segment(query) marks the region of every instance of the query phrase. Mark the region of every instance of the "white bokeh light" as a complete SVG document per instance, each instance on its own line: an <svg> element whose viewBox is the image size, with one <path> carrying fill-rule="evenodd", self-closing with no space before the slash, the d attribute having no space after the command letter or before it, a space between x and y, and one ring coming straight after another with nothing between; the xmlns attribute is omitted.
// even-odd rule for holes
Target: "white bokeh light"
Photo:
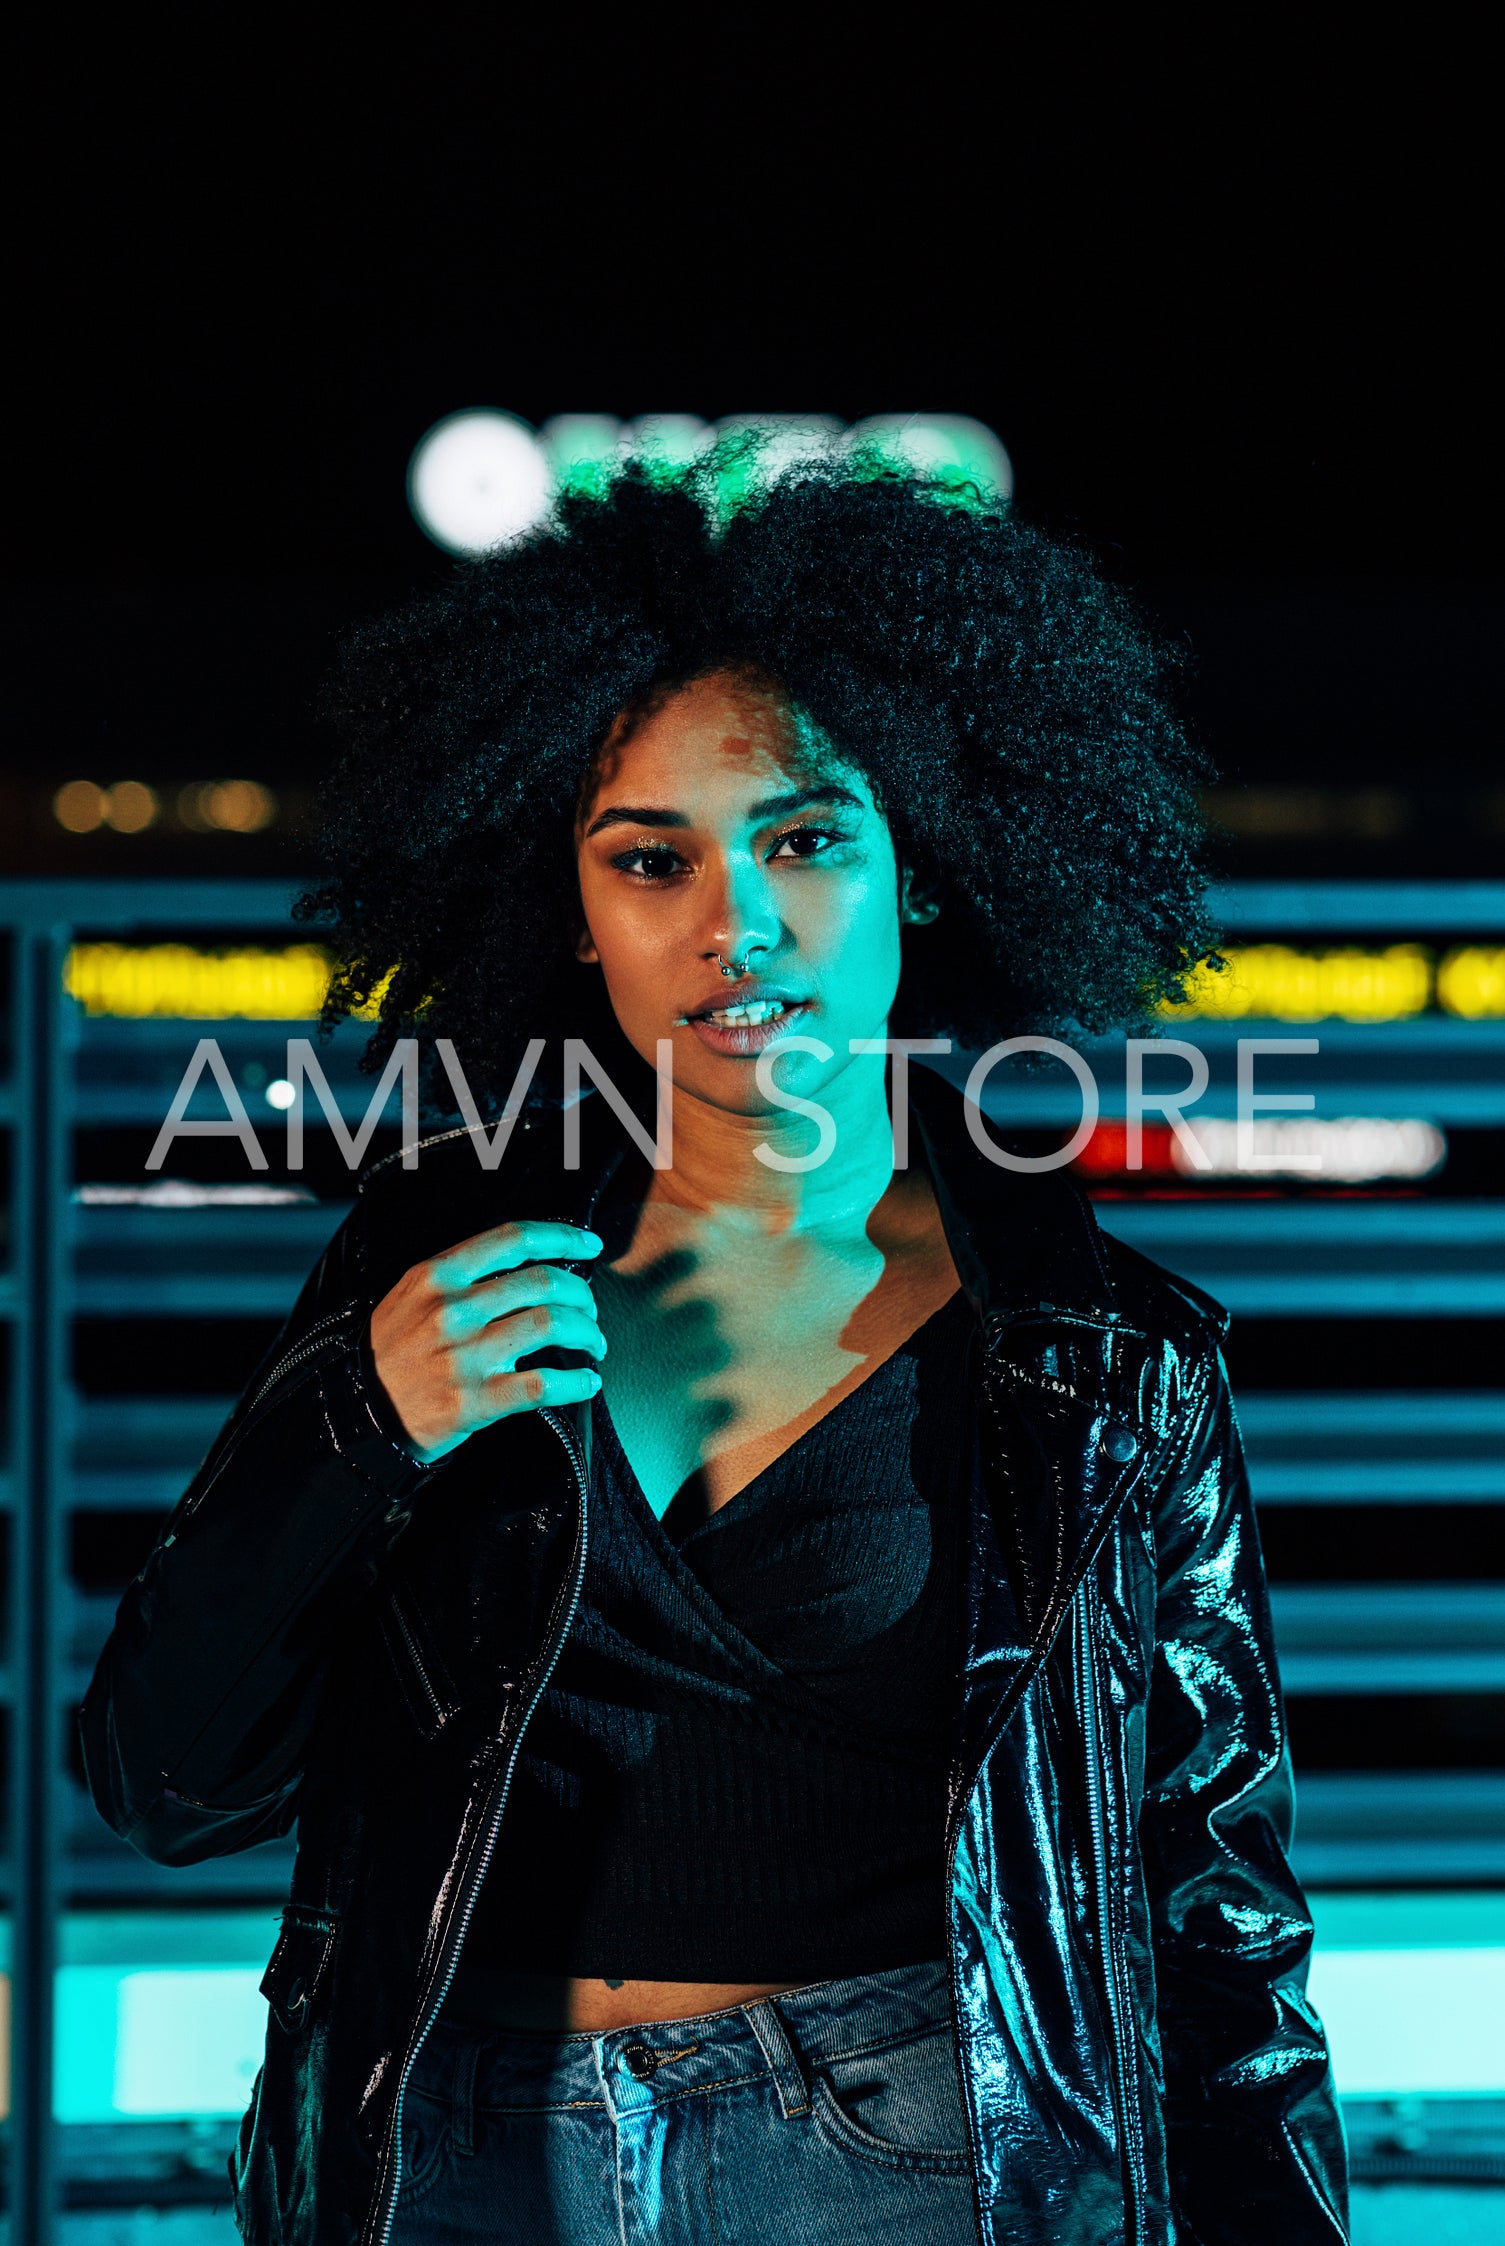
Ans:
<svg viewBox="0 0 1505 2246"><path fill-rule="evenodd" d="M888 413L849 426L831 414L732 414L712 426L691 413L643 414L626 423L611 414L571 412L553 416L537 431L517 416L499 409L469 409L451 414L431 428L413 451L407 475L411 511L428 536L454 555L479 555L506 545L541 523L561 496L602 496L621 467L633 459L657 481L704 459L711 469L711 507L723 519L785 472L804 463L835 462L848 452L870 455L878 468L927 476L968 503L1008 507L1014 476L1007 451L991 428L966 416Z"/></svg>
<svg viewBox="0 0 1505 2246"><path fill-rule="evenodd" d="M539 522L547 511L556 485L551 466L529 425L513 415L491 408L455 412L433 426L417 444L408 467L408 491L413 514L429 537L454 554L477 554L517 539Z"/></svg>
<svg viewBox="0 0 1505 2246"><path fill-rule="evenodd" d="M855 449L872 443L897 464L920 474L973 485L985 501L1009 504L1014 486L1012 463L1003 443L989 427L969 417L943 414L893 414L870 417L852 427L848 441Z"/></svg>
<svg viewBox="0 0 1505 2246"><path fill-rule="evenodd" d="M714 441L714 433L701 417L680 413L641 415L631 423L625 434L625 441L634 456L647 464L672 468L688 466Z"/></svg>

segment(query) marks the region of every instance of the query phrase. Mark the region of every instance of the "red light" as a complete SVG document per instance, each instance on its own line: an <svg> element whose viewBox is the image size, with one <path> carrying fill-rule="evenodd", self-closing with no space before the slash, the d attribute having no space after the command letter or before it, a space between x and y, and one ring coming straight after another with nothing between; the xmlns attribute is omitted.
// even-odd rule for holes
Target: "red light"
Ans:
<svg viewBox="0 0 1505 2246"><path fill-rule="evenodd" d="M1091 1139L1070 1167L1085 1178L1098 1179L1123 1175L1169 1176L1176 1174L1172 1158L1172 1133L1169 1125L1145 1123L1142 1130L1143 1172L1127 1173L1127 1125L1122 1119L1103 1119L1098 1122Z"/></svg>

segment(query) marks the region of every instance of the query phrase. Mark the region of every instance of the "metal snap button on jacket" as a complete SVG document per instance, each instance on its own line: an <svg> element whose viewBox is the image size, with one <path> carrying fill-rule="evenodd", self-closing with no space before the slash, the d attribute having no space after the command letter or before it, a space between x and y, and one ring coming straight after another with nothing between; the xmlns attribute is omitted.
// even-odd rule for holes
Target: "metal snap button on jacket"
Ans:
<svg viewBox="0 0 1505 2246"><path fill-rule="evenodd" d="M1131 1430L1121 1425L1114 1425L1107 1429L1102 1438L1101 1446L1106 1455L1116 1462L1126 1462L1134 1457L1139 1447L1137 1439Z"/></svg>

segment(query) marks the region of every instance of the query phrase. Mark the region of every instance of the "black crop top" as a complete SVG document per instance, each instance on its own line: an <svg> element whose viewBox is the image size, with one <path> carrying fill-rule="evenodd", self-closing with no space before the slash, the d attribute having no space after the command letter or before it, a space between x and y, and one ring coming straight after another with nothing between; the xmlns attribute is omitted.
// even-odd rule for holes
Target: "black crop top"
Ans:
<svg viewBox="0 0 1505 2246"><path fill-rule="evenodd" d="M901 1348L728 1502L677 1543L645 1500L601 1401L597 1400L588 1559L581 1603L553 1676L526 1732L500 1834L466 1940L465 1965L614 1978L747 1982L834 1979L944 1955L944 1830L955 1721L956 1562L974 1417L968 1406L972 1314L959 1290Z"/></svg>

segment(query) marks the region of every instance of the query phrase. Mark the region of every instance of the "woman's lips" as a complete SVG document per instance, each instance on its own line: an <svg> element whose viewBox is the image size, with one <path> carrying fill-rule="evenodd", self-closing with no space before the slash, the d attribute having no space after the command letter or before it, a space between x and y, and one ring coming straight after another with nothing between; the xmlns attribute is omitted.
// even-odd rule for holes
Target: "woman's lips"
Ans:
<svg viewBox="0 0 1505 2246"><path fill-rule="evenodd" d="M810 1001L786 1000L778 1013L766 1014L764 1019L718 1022L712 1019L709 1011L687 1017L687 1025L702 1043L715 1052L732 1057L754 1057L772 1045L808 1012ZM746 1002L754 1014L763 1011L763 1002ZM734 1001L730 1007L718 1011L741 1011Z"/></svg>

